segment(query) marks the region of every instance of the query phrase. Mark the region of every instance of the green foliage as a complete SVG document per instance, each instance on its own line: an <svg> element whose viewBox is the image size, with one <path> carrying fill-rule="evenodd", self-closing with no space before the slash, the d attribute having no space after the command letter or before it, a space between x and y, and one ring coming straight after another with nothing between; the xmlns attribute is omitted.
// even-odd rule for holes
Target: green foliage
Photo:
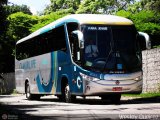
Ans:
<svg viewBox="0 0 160 120"><path fill-rule="evenodd" d="M113 0L100 0L102 1L94 0L83 0L80 5L78 11L77 9L76 13L90 13L94 14L92 13L96 14L94 13L103 14L114 14L116 11L126 9L129 4L135 0L120 0L122 1L118 0L117 1Z"/></svg>
<svg viewBox="0 0 160 120"><path fill-rule="evenodd" d="M29 30L32 32L33 32L46 25L56 20L65 16L71 12L68 12L73 10L71 9L66 9L68 10L63 10L51 13L47 15L41 16L38 17L38 23L33 25L33 27Z"/></svg>
<svg viewBox="0 0 160 120"><path fill-rule="evenodd" d="M47 6L45 10L44 11L45 16L47 14L49 14L53 12L61 11L62 9L62 11L65 10L72 9L72 11L67 11L71 13L75 13L75 12L78 8L80 4L80 0L51 0L51 4Z"/></svg>
<svg viewBox="0 0 160 120"><path fill-rule="evenodd" d="M29 8L27 7L29 6L23 5L16 5L12 4L14 5L9 5L5 6L5 10L7 15L8 15L18 12L22 12L26 14L32 15L32 14Z"/></svg>
<svg viewBox="0 0 160 120"><path fill-rule="evenodd" d="M124 94L121 96L132 97L136 97L145 98L158 97L160 96L160 93L142 93L140 94Z"/></svg>
<svg viewBox="0 0 160 120"><path fill-rule="evenodd" d="M19 92L15 89L14 88L11 94L14 95L19 94Z"/></svg>
<svg viewBox="0 0 160 120"><path fill-rule="evenodd" d="M51 0L51 4L47 6L43 13L43 16L32 16L30 11L28 7L24 5L20 6L16 5L10 5L12 6L5 5L7 2L7 0L1 0L0 3L0 59L0 72L3 71L10 71L8 70L4 70L6 69L8 65L13 66L10 68L14 68L13 64L14 62L12 54L14 55L15 54L14 47L16 41L26 36L40 28L64 16L69 14L80 13L85 13L108 14L116 14L116 15L125 17L130 19L134 22L136 27L139 31L146 32L152 36L154 38L153 41L156 41L156 45L160 45L160 0L138 0L140 1L134 0L90 0Z"/></svg>
<svg viewBox="0 0 160 120"><path fill-rule="evenodd" d="M160 18L159 20L160 16L160 13L155 12L155 11L146 10L142 10L138 12L133 11L135 12L133 15L131 11L126 11L122 10L120 11L119 11L115 14L117 15L125 17L131 19L134 23L138 31L140 31L148 33L150 35L151 39L152 46L154 47L156 46L157 48L160 44Z"/></svg>
<svg viewBox="0 0 160 120"><path fill-rule="evenodd" d="M122 16L130 19L135 23L136 27L138 30L138 31L142 31L152 35L157 35L159 34L160 36L160 21L158 19L160 18L156 16L160 16L160 14L158 14L152 11L141 11L134 14L130 13L132 12L129 12L122 10L118 12L117 11L116 15Z"/></svg>
<svg viewBox="0 0 160 120"><path fill-rule="evenodd" d="M143 10L151 10L156 12L160 12L160 6L159 8L160 4L160 0L141 0L140 3L141 4L141 8L143 8Z"/></svg>
<svg viewBox="0 0 160 120"><path fill-rule="evenodd" d="M121 16L126 18L130 18L132 14L131 12L123 10L121 10L117 12L116 15Z"/></svg>
<svg viewBox="0 0 160 120"><path fill-rule="evenodd" d="M26 36L31 33L30 30L31 27L38 22L37 17L22 13L23 12L20 12L12 14L7 17L8 23L8 25L4 33L4 35L0 40L0 72L13 72L14 70L14 56L12 55L15 55L15 42L20 39ZM5 67L8 66L10 67Z"/></svg>
<svg viewBox="0 0 160 120"><path fill-rule="evenodd" d="M110 4L112 4L113 0L110 1L106 0L100 0L102 1L94 0L83 0L79 7L79 9L75 12L78 13L93 13L91 14L96 13L106 13L106 8L109 7Z"/></svg>
<svg viewBox="0 0 160 120"><path fill-rule="evenodd" d="M9 23L8 32L7 30L8 35L16 41L30 34L31 32L30 30L33 25L38 23L38 20L36 16L32 16L27 14L25 14L21 12L16 12L18 13L11 14L8 18Z"/></svg>

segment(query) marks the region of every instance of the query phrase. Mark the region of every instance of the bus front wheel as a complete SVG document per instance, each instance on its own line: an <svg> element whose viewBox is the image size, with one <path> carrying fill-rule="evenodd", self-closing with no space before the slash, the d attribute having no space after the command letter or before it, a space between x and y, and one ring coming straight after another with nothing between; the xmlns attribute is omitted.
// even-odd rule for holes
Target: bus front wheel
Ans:
<svg viewBox="0 0 160 120"><path fill-rule="evenodd" d="M65 89L64 93L65 91L65 102L69 103L73 102L76 98L76 96L71 95L70 88L68 84L66 84Z"/></svg>

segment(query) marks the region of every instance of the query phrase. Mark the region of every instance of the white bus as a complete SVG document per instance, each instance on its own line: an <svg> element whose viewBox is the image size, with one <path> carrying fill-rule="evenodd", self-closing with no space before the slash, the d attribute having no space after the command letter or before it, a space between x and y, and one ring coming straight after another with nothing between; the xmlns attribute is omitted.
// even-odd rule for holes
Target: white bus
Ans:
<svg viewBox="0 0 160 120"><path fill-rule="evenodd" d="M69 15L53 22L20 40L16 44L16 60L15 64L16 86L17 92L26 93L26 97L29 99L39 99L43 95L48 95L52 94L57 96L61 100L68 102L72 102L77 96L99 96L103 99L109 99L115 102L119 102L122 93L141 93L142 89L142 56L141 51L151 47L149 37L146 33L138 32L137 31L132 21L122 17L110 15L82 14L77 14L73 15Z"/></svg>

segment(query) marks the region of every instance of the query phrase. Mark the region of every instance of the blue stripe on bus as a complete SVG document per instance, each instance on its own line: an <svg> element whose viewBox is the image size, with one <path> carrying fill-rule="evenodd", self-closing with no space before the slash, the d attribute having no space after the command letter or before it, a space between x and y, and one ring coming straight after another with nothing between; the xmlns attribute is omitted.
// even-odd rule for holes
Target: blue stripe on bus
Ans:
<svg viewBox="0 0 160 120"><path fill-rule="evenodd" d="M55 66L54 62L55 64L55 59L54 52L52 52L51 55L51 70L50 79L48 85L44 85L43 82L41 85L41 79L40 81L41 77L41 74L39 73L36 78L36 80L39 92L51 92L53 86L53 82L52 81L54 78L54 72L53 68L56 68L53 66Z"/></svg>
<svg viewBox="0 0 160 120"><path fill-rule="evenodd" d="M53 29L63 25L68 22L78 22L78 21L72 18L69 19L68 18L66 22L62 21L61 21L58 23L51 26L49 26L45 28L41 29L40 34L46 33L47 32Z"/></svg>

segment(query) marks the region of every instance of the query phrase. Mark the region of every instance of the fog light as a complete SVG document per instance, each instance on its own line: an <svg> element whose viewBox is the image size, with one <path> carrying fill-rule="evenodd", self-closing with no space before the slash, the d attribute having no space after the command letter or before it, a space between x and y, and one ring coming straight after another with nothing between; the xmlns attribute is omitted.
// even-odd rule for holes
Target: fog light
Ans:
<svg viewBox="0 0 160 120"><path fill-rule="evenodd" d="M142 76L138 76L140 77L135 77L137 78L133 79L137 81L142 80Z"/></svg>

